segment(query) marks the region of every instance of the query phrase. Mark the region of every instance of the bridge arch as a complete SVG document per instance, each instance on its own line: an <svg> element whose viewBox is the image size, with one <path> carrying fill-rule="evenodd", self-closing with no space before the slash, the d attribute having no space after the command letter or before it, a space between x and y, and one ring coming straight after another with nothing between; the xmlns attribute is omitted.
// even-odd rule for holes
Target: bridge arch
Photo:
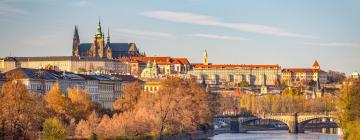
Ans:
<svg viewBox="0 0 360 140"><path fill-rule="evenodd" d="M257 120L271 120L278 121L282 123L287 125L288 129L290 125L290 124L288 120L280 118L261 118L255 117L253 118L241 121L240 122L241 125L244 125L248 123L255 122Z"/></svg>
<svg viewBox="0 0 360 140"><path fill-rule="evenodd" d="M321 119L325 118L328 119L332 119L335 121L331 121L336 124L337 127L340 127L340 123L338 119L336 117L332 116L313 116L315 117L310 117L301 119L298 121L299 127L300 129L304 130L306 125L310 122L317 119Z"/></svg>

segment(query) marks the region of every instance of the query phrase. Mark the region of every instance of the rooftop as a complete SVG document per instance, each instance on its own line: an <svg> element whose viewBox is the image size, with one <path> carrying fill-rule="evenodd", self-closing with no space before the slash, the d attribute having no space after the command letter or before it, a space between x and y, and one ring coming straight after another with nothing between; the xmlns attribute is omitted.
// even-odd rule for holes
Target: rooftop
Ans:
<svg viewBox="0 0 360 140"><path fill-rule="evenodd" d="M125 57L124 58L120 58L117 60L122 62L139 63L147 63L149 60L152 64L152 62L156 61L156 63L161 65L162 64L179 64L190 65L190 64L187 58L173 58L166 56L162 56L164 57L133 57L129 58Z"/></svg>
<svg viewBox="0 0 360 140"><path fill-rule="evenodd" d="M321 70L310 68L285 68L281 71L284 72L323 72L325 71Z"/></svg>
<svg viewBox="0 0 360 140"><path fill-rule="evenodd" d="M250 64L252 65L240 64L212 64L208 65L200 64L194 64L193 67L196 68L244 68L261 69L279 69L281 68L278 64L274 65L254 65Z"/></svg>
<svg viewBox="0 0 360 140"><path fill-rule="evenodd" d="M2 58L3 60L8 61L106 61L106 60L110 61L111 60L102 58L94 57L85 57L67 56L45 56L43 57L8 57Z"/></svg>
<svg viewBox="0 0 360 140"><path fill-rule="evenodd" d="M44 80L89 80L108 81L112 80L129 81L136 81L140 79L138 79L129 75L92 75L78 74L70 72L64 72L51 70L39 69L19 68L8 71L5 74L7 78L23 79Z"/></svg>

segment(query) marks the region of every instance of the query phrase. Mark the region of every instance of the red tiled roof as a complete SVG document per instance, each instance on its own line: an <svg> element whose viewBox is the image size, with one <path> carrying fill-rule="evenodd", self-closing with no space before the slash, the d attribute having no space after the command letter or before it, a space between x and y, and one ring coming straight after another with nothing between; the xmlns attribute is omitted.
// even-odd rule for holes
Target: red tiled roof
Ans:
<svg viewBox="0 0 360 140"><path fill-rule="evenodd" d="M281 67L278 65L253 65L237 64L214 64L208 65L198 64L194 64L193 67L196 68L257 68L262 69L260 68L265 69L263 68L270 69L276 69Z"/></svg>
<svg viewBox="0 0 360 140"><path fill-rule="evenodd" d="M141 63L147 63L148 61L152 62L157 61L155 62L161 65L162 64L184 64L188 65L190 64L187 58L179 58L163 57L133 57L129 58L121 58L117 60L120 61L124 62Z"/></svg>
<svg viewBox="0 0 360 140"><path fill-rule="evenodd" d="M190 65L190 63L187 58L173 58L175 64L183 64Z"/></svg>
<svg viewBox="0 0 360 140"><path fill-rule="evenodd" d="M284 72L326 72L322 70L320 70L309 68L285 68L281 71Z"/></svg>
<svg viewBox="0 0 360 140"><path fill-rule="evenodd" d="M281 71L283 72L314 72L315 70L311 68L286 68Z"/></svg>

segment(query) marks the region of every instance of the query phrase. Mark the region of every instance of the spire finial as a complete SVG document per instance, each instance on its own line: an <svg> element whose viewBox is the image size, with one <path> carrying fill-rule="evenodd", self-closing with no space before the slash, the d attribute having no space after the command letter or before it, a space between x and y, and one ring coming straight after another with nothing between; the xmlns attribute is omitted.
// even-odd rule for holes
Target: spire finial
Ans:
<svg viewBox="0 0 360 140"><path fill-rule="evenodd" d="M100 19L100 15L98 18L98 25L100 25L101 24Z"/></svg>

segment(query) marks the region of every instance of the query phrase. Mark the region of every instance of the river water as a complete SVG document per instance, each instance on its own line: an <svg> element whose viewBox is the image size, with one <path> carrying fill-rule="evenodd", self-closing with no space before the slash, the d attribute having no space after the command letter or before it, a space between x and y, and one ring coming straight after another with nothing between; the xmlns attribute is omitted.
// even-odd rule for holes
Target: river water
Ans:
<svg viewBox="0 0 360 140"><path fill-rule="evenodd" d="M209 139L216 140L342 140L341 136L337 134L324 134L316 132L310 132L306 131L305 133L295 134L291 134L286 130L275 130L271 131L249 131L246 133L230 133L220 134L215 136Z"/></svg>

